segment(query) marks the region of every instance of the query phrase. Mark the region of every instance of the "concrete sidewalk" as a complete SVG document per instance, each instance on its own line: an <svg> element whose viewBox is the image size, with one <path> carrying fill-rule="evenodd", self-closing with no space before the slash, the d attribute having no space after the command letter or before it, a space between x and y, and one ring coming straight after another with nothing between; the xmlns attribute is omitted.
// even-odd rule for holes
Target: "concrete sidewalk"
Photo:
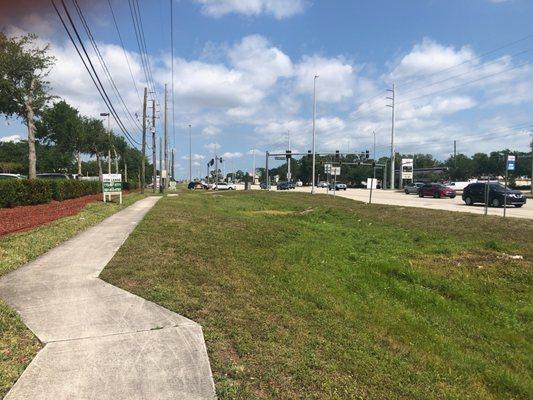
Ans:
<svg viewBox="0 0 533 400"><path fill-rule="evenodd" d="M201 327L193 321L100 280L98 276L134 228L160 198L148 197L121 211L28 264L0 279L0 297L18 312L25 323L45 345L7 395L5 400L122 399L215 399L215 391Z"/></svg>

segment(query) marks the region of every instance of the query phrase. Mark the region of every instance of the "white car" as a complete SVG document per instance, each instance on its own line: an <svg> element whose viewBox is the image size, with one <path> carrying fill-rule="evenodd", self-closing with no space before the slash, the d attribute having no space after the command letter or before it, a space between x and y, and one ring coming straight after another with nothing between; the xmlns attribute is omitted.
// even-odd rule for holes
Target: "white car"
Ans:
<svg viewBox="0 0 533 400"><path fill-rule="evenodd" d="M299 179L296 183L296 187L303 187L303 182L300 180Z"/></svg>
<svg viewBox="0 0 533 400"><path fill-rule="evenodd" d="M214 187L215 190L236 190L236 185L231 183L220 182L220 183L215 184Z"/></svg>
<svg viewBox="0 0 533 400"><path fill-rule="evenodd" d="M322 181L318 183L317 187L322 188L327 188L329 186L328 182L324 181Z"/></svg>

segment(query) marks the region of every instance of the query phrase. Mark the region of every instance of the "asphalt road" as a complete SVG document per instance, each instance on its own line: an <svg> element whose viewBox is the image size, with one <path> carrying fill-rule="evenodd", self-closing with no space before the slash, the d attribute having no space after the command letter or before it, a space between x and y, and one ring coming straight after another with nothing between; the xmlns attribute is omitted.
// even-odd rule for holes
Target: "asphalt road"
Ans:
<svg viewBox="0 0 533 400"><path fill-rule="evenodd" d="M416 194L408 195L402 192L395 192L388 190L373 190L372 203L393 205L409 207L414 207L480 214L484 214L484 205L466 206L462 200L460 193L455 199L444 198L438 199L426 197L427 198L419 198ZM528 199L527 203L522 208L518 208L509 206L506 211L507 216L516 218L533 219L533 200ZM365 202L369 202L369 190L363 189L348 189L345 191L337 191L335 195L359 201ZM503 216L503 208L496 208L488 207L488 215L494 215ZM299 187L294 191L305 192L311 192L311 187ZM328 194L327 189L317 188L315 193ZM328 192L333 197L333 191ZM258 190L258 185L253 187ZM276 190L275 187L271 190Z"/></svg>

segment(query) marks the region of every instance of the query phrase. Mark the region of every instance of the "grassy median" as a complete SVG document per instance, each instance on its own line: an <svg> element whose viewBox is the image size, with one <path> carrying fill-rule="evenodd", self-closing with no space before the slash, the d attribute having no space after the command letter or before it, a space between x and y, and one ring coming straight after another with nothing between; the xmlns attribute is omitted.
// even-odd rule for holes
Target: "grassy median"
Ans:
<svg viewBox="0 0 533 400"><path fill-rule="evenodd" d="M133 193L124 197L122 206L116 204L90 203L79 213L73 216L62 218L32 230L0 237L0 276L5 274L34 259L85 229L103 220L114 213L144 197L144 195ZM37 339L25 326L16 313L0 300L0 399L4 396L42 346Z"/></svg>
<svg viewBox="0 0 533 400"><path fill-rule="evenodd" d="M218 393L220 399L531 399L533 392L532 297L533 222L421 209L362 204L351 200L294 193L192 193L160 201L140 224L102 274L103 279L202 323Z"/></svg>

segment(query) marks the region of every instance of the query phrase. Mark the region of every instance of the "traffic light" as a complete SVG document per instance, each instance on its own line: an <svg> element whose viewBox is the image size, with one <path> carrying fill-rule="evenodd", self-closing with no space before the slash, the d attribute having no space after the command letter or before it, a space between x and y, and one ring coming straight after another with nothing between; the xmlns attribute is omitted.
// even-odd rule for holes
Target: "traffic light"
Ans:
<svg viewBox="0 0 533 400"><path fill-rule="evenodd" d="M221 164L222 162L223 164L223 160L221 156L219 160Z"/></svg>
<svg viewBox="0 0 533 400"><path fill-rule="evenodd" d="M366 150L365 155L366 159L368 160L370 158L370 154L369 150Z"/></svg>
<svg viewBox="0 0 533 400"><path fill-rule="evenodd" d="M308 150L308 152L307 156L310 158L312 155L312 151L310 150Z"/></svg>
<svg viewBox="0 0 533 400"><path fill-rule="evenodd" d="M290 150L286 150L286 157L287 159L291 159L292 157L292 151Z"/></svg>
<svg viewBox="0 0 533 400"><path fill-rule="evenodd" d="M337 162L340 160L340 152L341 151L337 150L335 152L335 158Z"/></svg>

